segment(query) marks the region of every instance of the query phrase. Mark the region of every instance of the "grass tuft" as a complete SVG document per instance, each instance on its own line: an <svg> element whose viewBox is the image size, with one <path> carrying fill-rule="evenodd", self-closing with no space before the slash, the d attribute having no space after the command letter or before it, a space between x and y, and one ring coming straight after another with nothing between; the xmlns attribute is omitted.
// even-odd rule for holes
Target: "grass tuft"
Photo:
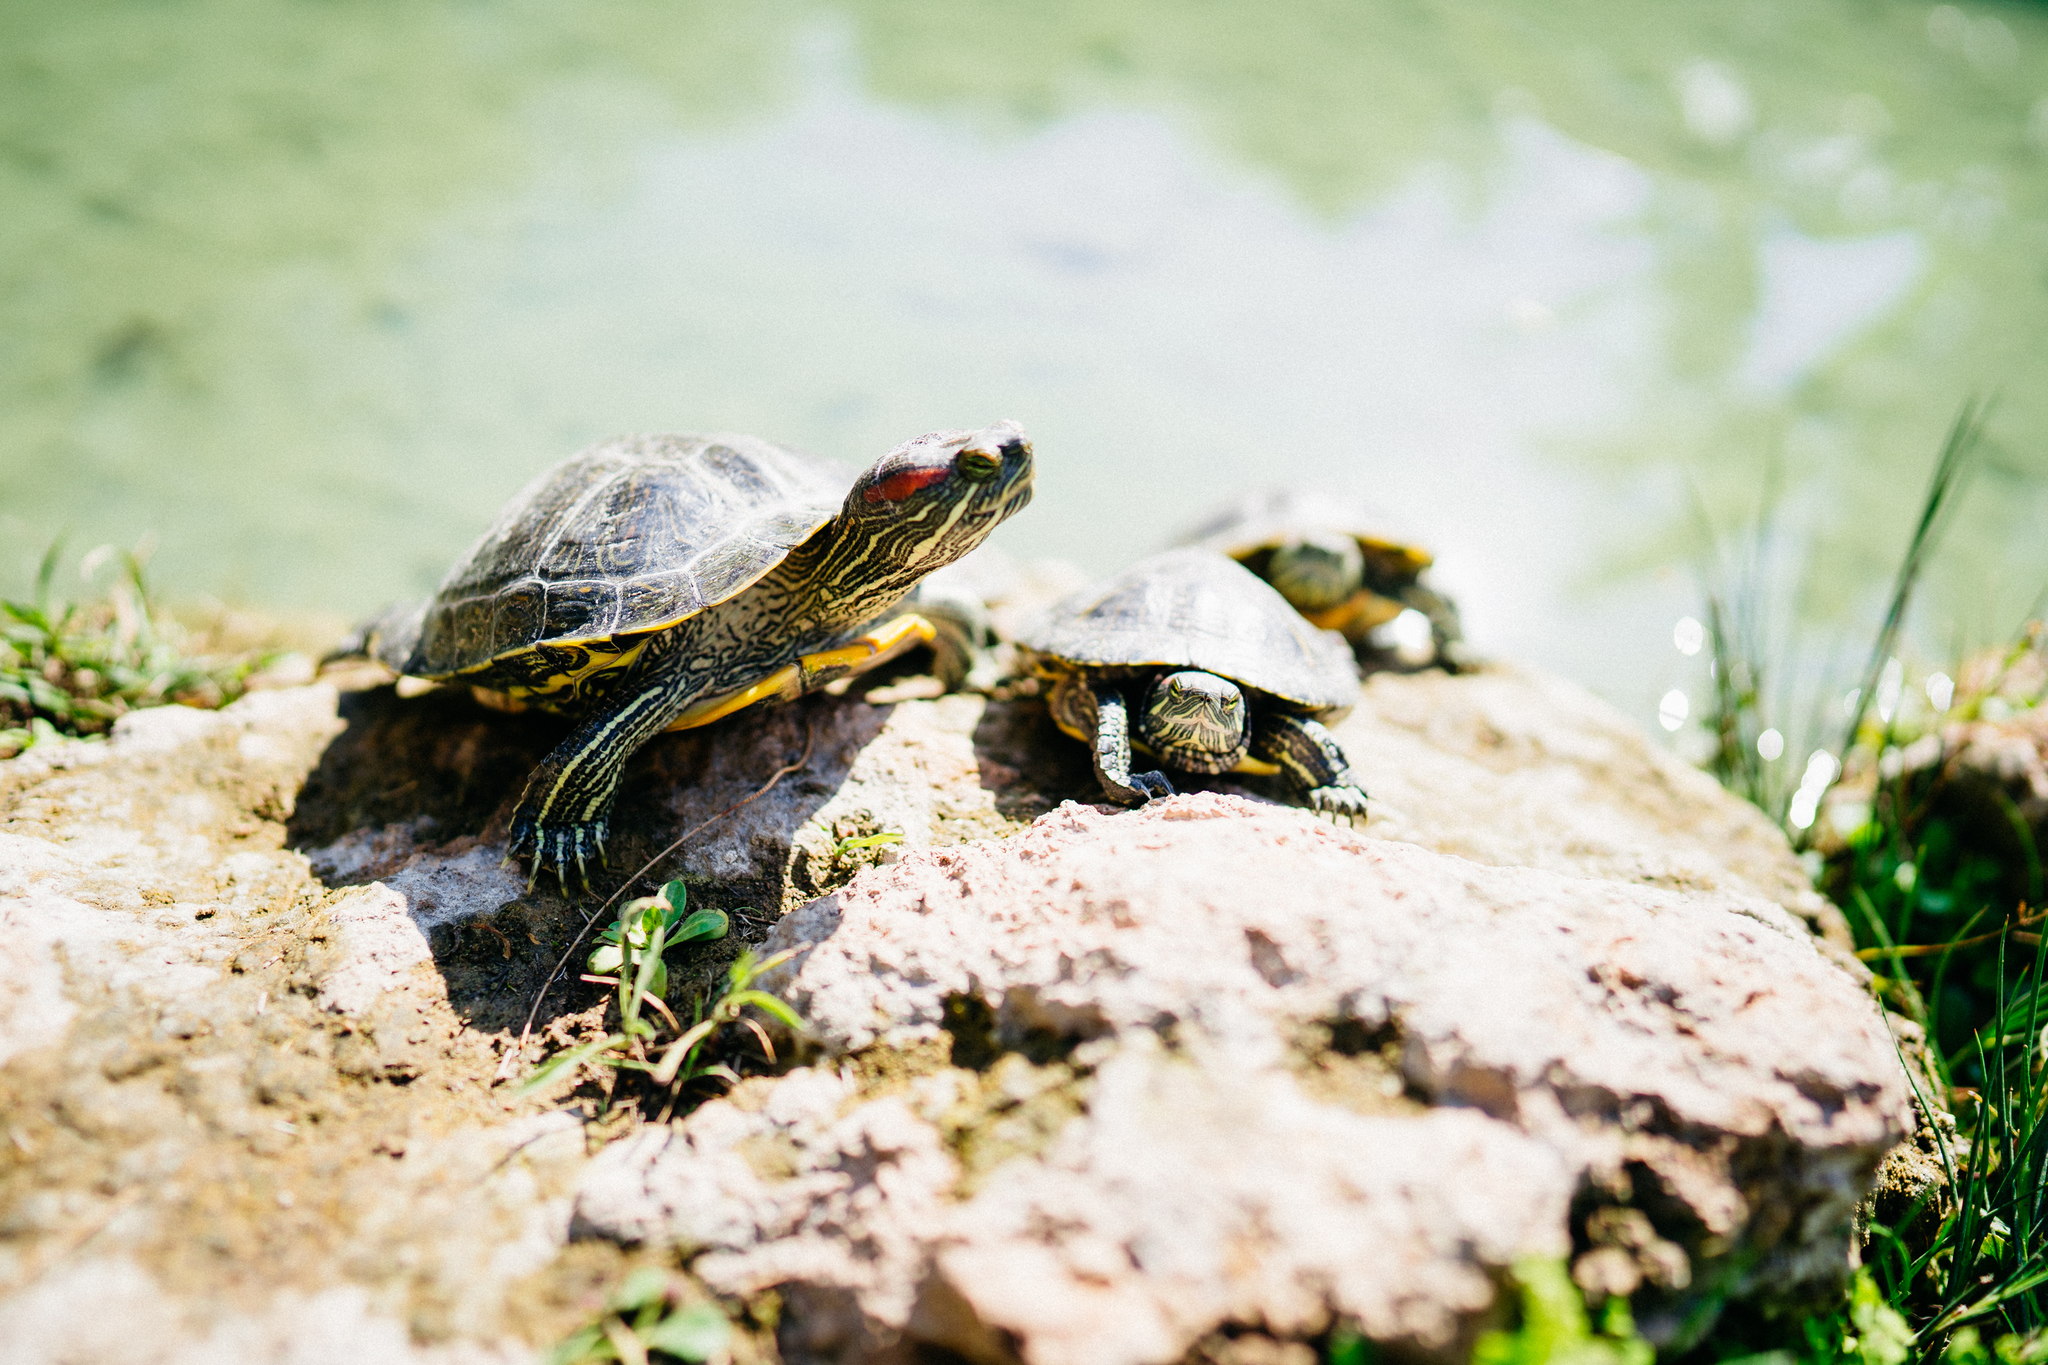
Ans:
<svg viewBox="0 0 2048 1365"><path fill-rule="evenodd" d="M1876 1365L2048 1362L2048 887L2043 887L2042 814L2012 765L2048 762L2048 641L2036 620L2003 646L1937 671L1913 670L1899 657L1914 594L1951 520L1983 439L1988 403L1966 402L1943 442L1857 686L1848 695L1839 742L1812 753L1796 790L1758 759L1757 739L1774 717L1764 690L1763 553L1733 574L1718 572L1706 597L1716 687L1704 723L1713 742L1708 765L1724 784L1779 820L1807 858L1819 889L1843 909L1881 1000L1919 1028L1901 1027L1901 1054L1924 1122L1915 1143L1940 1177L1869 1211L1860 1266L1834 1308L1791 1321L1730 1321L1685 1358L1813 1365L1849 1360ZM1808 725L1782 731L1821 736L1825 698L1842 696L1821 682Z"/></svg>
<svg viewBox="0 0 2048 1365"><path fill-rule="evenodd" d="M103 736L123 714L144 707L172 704L209 708L223 706L242 694L249 678L278 659L275 652L203 653L202 642L150 598L141 555L103 548L85 557L80 573L90 584L98 569L111 561L118 571L103 590L84 602L58 602L51 593L63 546L54 543L41 560L33 597L26 601L0 600L0 759L55 738Z"/></svg>

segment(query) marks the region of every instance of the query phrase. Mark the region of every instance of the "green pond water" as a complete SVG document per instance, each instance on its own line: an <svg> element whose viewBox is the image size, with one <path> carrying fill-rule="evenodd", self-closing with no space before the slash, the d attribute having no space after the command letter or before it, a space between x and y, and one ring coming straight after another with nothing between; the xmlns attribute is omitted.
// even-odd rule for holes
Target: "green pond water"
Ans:
<svg viewBox="0 0 2048 1365"><path fill-rule="evenodd" d="M637 429L742 429L855 463L918 431L1019 417L1041 457L1037 500L998 543L1104 570L1157 546L1243 485L1310 482L1366 498L1433 547L1479 648L1561 668L1647 720L1671 687L1700 695L1705 662L1673 650L1673 621L1698 609L1699 506L1734 542L1768 500L1778 607L1808 656L1848 656L1866 640L1940 436L1968 394L1997 393L1988 452L1920 612L1919 646L1932 654L2008 632L2048 583L2048 6L1789 0L1755 3L970 0L556 4L457 0L0 0L0 589L18 589L59 530L77 550L154 536L156 577L169 591L349 616L430 588L510 492L593 437Z"/></svg>

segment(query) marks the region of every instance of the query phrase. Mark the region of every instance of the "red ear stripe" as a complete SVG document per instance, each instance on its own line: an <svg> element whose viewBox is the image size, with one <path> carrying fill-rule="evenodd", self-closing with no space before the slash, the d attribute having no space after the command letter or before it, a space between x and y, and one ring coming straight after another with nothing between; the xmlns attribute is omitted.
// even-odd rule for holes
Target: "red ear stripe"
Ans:
<svg viewBox="0 0 2048 1365"><path fill-rule="evenodd" d="M866 502L898 501L945 478L951 471L947 464L921 468L915 468L891 475L868 488L864 495Z"/></svg>

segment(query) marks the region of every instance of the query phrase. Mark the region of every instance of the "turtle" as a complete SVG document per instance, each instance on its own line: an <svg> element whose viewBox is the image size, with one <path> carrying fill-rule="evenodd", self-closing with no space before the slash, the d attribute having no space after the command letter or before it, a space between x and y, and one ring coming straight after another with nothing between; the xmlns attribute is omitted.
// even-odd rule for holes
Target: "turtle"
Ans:
<svg viewBox="0 0 2048 1365"><path fill-rule="evenodd" d="M1133 806L1174 792L1163 771L1133 771L1133 750L1183 771L1210 774L1230 772L1284 776L1318 812L1353 819L1365 813L1367 796L1339 744L1322 722L1340 720L1356 702L1360 688L1356 663L1343 637L1310 625L1271 586L1225 555L1197 547L1164 551L1065 598L1019 634L1025 669L1050 686L1048 709L1060 730L1091 745L1098 782L1111 801Z"/></svg>
<svg viewBox="0 0 2048 1365"><path fill-rule="evenodd" d="M1429 649L1414 651L1413 663L1439 665L1455 673L1463 659L1463 637L1457 609L1452 600L1419 580L1435 561L1430 551L1387 534L1375 518L1339 498L1307 490L1280 489L1246 495L1190 533L1182 542L1218 550L1243 564L1277 589L1310 623L1342 633L1364 659L1378 659L1386 650L1373 640L1373 632L1410 608L1426 619L1430 629Z"/></svg>
<svg viewBox="0 0 2048 1365"><path fill-rule="evenodd" d="M899 604L924 575L965 553L1031 499L1034 456L1021 425L1005 420L977 431L935 431L900 444L855 478L760 438L736 434L652 434L605 439L543 473L512 499L426 602L385 613L346 647L377 658L405 677L469 685L483 702L506 710L538 707L571 715L578 723L529 777L510 822L510 854L532 853L532 875L551 865L566 888L570 861L587 881L589 859L602 856L624 760L659 732L705 725L755 703L794 699L934 639L932 624Z"/></svg>

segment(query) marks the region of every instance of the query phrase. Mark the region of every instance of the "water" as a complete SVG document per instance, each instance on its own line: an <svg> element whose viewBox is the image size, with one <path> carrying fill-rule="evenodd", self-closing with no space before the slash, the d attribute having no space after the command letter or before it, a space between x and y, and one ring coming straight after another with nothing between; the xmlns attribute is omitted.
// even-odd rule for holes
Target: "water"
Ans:
<svg viewBox="0 0 2048 1365"><path fill-rule="evenodd" d="M1920 616L1920 647L1936 653L2008 631L2047 583L2048 8L1804 0L1800 3L1152 3L481 4L441 0L333 5L237 0L55 6L0 0L0 587L17 588L57 530L79 547L157 537L156 573L171 590L349 615L429 589L504 498L534 472L604 433L738 428L860 463L911 433L1018 416L1038 443L1039 497L1000 542L1105 570L1158 545L1243 484L1311 481L1366 498L1431 547L1481 649L1534 659L1584 680L1647 722L1673 686L1701 695L1704 661L1673 649L1672 622L1697 607L1702 512L1732 545L1769 500L1783 608L1813 652L1865 638L1942 432L1967 394L1997 391L1990 463L1970 495Z"/></svg>

